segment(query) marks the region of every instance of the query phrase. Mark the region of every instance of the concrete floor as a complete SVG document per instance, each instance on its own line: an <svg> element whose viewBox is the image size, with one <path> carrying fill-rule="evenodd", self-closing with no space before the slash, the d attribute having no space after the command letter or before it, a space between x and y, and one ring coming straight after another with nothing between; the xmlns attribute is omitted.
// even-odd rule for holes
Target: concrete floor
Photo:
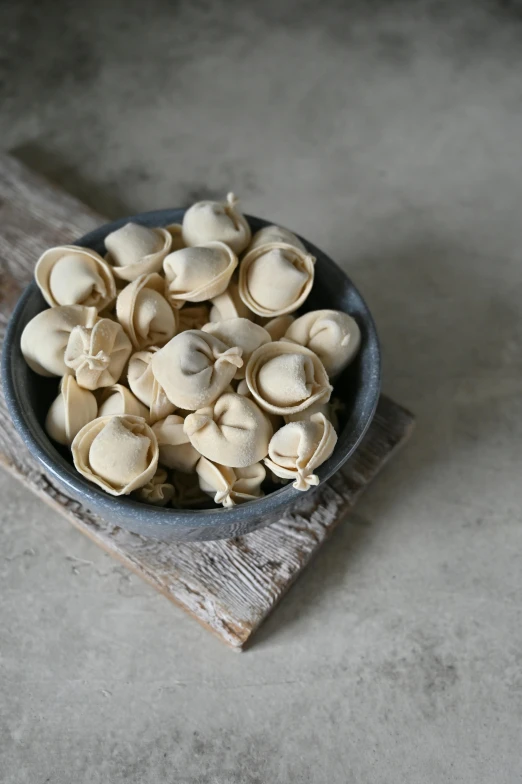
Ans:
<svg viewBox="0 0 522 784"><path fill-rule="evenodd" d="M252 5L202 1L176 5L165 0L73 3L11 1L0 8L0 144L110 217L179 204L234 188L250 213L275 218L313 240L345 266L368 299L380 328L385 358L385 390L418 413L418 430L408 449L395 460L269 620L249 653L235 656L5 476L0 476L0 746L0 781L12 784L127 784L424 783L514 784L522 778L522 511L521 453L522 441L522 79L522 5L518 2L268 2Z"/></svg>

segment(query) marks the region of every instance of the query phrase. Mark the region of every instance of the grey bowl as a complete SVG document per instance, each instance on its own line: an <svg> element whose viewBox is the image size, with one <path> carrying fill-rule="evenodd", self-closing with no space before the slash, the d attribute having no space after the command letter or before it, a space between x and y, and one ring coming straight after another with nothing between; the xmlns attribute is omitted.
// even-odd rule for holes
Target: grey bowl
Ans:
<svg viewBox="0 0 522 784"><path fill-rule="evenodd" d="M20 337L25 326L33 317L47 306L34 281L23 293L11 317L5 338L2 362L2 382L10 415L25 444L64 493L80 502L85 508L113 523L141 535L163 540L207 540L237 537L274 522L292 510L310 494L299 492L289 485L280 488L262 498L230 509L216 508L200 511L159 508L143 504L130 497L111 497L77 473L66 450L62 450L49 439L43 427L46 412L57 391L58 379L49 379L36 375L26 364L20 351ZM305 245L317 259L315 285L301 312L323 308L332 308L348 312L357 320L362 332L362 345L357 358L335 382L335 393L345 403L346 413L334 453L317 471L321 485L344 464L361 441L374 415L380 392L380 350L375 326L367 306L351 280L331 259L309 242L301 238ZM163 226L183 220L184 209L147 212L104 225L78 240L77 244L105 253L104 240L108 234L131 220L148 227ZM247 216L253 232L270 222Z"/></svg>

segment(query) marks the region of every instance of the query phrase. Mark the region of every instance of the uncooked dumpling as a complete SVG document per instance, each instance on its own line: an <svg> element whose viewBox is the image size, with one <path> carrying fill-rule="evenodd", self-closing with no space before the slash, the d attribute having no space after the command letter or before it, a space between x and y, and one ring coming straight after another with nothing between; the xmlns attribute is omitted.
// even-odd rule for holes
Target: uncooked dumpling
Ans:
<svg viewBox="0 0 522 784"><path fill-rule="evenodd" d="M254 500L262 496L261 485L266 476L266 470L261 462L244 468L231 468L212 462L204 457L199 460L196 468L201 489L206 493L211 496L216 504L221 504L225 507L231 507L241 503Z"/></svg>
<svg viewBox="0 0 522 784"><path fill-rule="evenodd" d="M255 351L247 365L246 380L249 388L254 398L264 410L284 416L304 410L317 402L328 402L332 391L327 374L319 358L310 350L300 345L280 341L265 344Z"/></svg>
<svg viewBox="0 0 522 784"><path fill-rule="evenodd" d="M338 375L354 358L359 348L361 340L361 334L357 322L348 314L341 311L324 309L310 312L298 318L288 327L283 339L305 346L314 352L320 359L330 377Z"/></svg>
<svg viewBox="0 0 522 784"><path fill-rule="evenodd" d="M159 347L151 347L147 350L135 353L131 356L128 368L128 383L133 393L149 410L149 421L153 423L166 417L175 411L176 407L167 397L164 390L155 377L152 369L151 362L153 355L159 351Z"/></svg>
<svg viewBox="0 0 522 784"><path fill-rule="evenodd" d="M286 228L275 225L270 225L264 227L256 232L253 236L250 244L248 248L249 251L253 249L272 242L285 243L293 246L305 252L305 247L296 235Z"/></svg>
<svg viewBox="0 0 522 784"><path fill-rule="evenodd" d="M266 466L274 473L281 478L294 480L293 486L298 490L304 491L315 485L319 485L319 477L312 472L327 460L333 452L337 439L336 433L331 424L322 413L316 413L309 420L292 422L286 425L275 433L269 444L269 457L264 461Z"/></svg>
<svg viewBox="0 0 522 784"><path fill-rule="evenodd" d="M105 239L105 245L108 252L106 259L112 266L114 276L122 280L129 281L134 280L141 275L156 272L160 272L164 258L172 249L173 237L168 230L160 228L152 229L130 222L119 229L109 234Z"/></svg>
<svg viewBox="0 0 522 784"><path fill-rule="evenodd" d="M45 423L46 432L56 442L66 446L70 446L77 433L88 423L97 417L98 408L96 399L92 392L80 387L72 375L67 375L62 378L60 386L60 392L49 408Z"/></svg>
<svg viewBox="0 0 522 784"><path fill-rule="evenodd" d="M157 272L140 276L125 287L118 295L116 306L117 317L125 332L129 337L134 348L138 350L143 350L153 345L162 346L176 334L177 328L177 316L163 295L164 291L164 280Z"/></svg>
<svg viewBox="0 0 522 784"><path fill-rule="evenodd" d="M281 315L291 313L298 309L308 297L314 281L314 267L315 257L289 244L273 242L256 248L246 254L240 265L239 292L242 300L253 312L262 317L271 318Z"/></svg>
<svg viewBox="0 0 522 784"><path fill-rule="evenodd" d="M239 295L238 284L232 280L229 285L226 291L211 300L212 304L210 311L210 316L205 323L209 321L215 322L233 318L244 318L253 319L253 314L241 299Z"/></svg>
<svg viewBox="0 0 522 784"><path fill-rule="evenodd" d="M142 502L161 507L166 506L172 499L174 495L174 487L168 480L168 473L163 469L159 467L153 477L142 487L135 492L136 498Z"/></svg>
<svg viewBox="0 0 522 784"><path fill-rule="evenodd" d="M21 351L27 363L32 370L40 375L47 376L62 376L69 372L64 360L65 350L71 333L75 327L80 326L88 328L92 327L98 318L97 308L77 305L71 306L61 306L44 310L35 316L24 328L21 338Z"/></svg>
<svg viewBox="0 0 522 784"><path fill-rule="evenodd" d="M73 329L70 335L65 352L64 360L67 367L74 371L79 385L87 389L94 390L101 387L112 386L118 382L132 350L131 343L119 324L109 319L99 319L92 328L78 326Z"/></svg>
<svg viewBox="0 0 522 784"><path fill-rule="evenodd" d="M262 325L266 331L270 334L272 341L279 341L285 334L295 319L293 315L282 315L269 320L265 323L261 320Z"/></svg>
<svg viewBox="0 0 522 784"><path fill-rule="evenodd" d="M245 377L246 365L252 353L263 344L271 342L271 338L267 331L262 327L245 318L233 318L219 322L214 322L208 323L203 327L203 331L216 337L226 344L232 346L239 346L242 350L243 366L238 368L234 377L236 379L241 379Z"/></svg>
<svg viewBox="0 0 522 784"><path fill-rule="evenodd" d="M228 286L232 274L238 263L237 256L227 245L221 242L210 242L204 245L182 249L168 255L164 260L163 267L165 274L165 295L174 308L181 308L185 302L201 302L217 296L225 291Z"/></svg>
<svg viewBox="0 0 522 784"><path fill-rule="evenodd" d="M228 193L226 202L206 201L201 201L194 204L186 211L183 221L183 238L187 246L194 246L204 244L211 241L220 241L226 243L237 254L241 253L249 243L251 236L251 232L248 222L237 207L238 201L233 193Z"/></svg>
<svg viewBox="0 0 522 784"><path fill-rule="evenodd" d="M99 396L99 405L98 416L105 416L127 414L143 417L148 421L149 415L149 411L147 407L140 402L128 388L120 384L117 384L101 390Z"/></svg>
<svg viewBox="0 0 522 784"><path fill-rule="evenodd" d="M272 426L266 415L252 400L234 393L224 393L212 405L199 409L185 419L184 429L195 449L208 459L230 467L246 467L264 458L268 453L268 444L273 433Z"/></svg>
<svg viewBox="0 0 522 784"><path fill-rule="evenodd" d="M284 423L283 417L280 415L272 413L263 409L265 414L268 418L272 425L273 432L280 428ZM245 379L241 379L237 385L236 394L249 398L250 400L254 400L253 396Z"/></svg>
<svg viewBox="0 0 522 784"><path fill-rule="evenodd" d="M151 364L154 376L163 388L170 401L176 406L183 409L194 410L210 404L223 392L230 383L236 372L243 365L242 350L238 347L228 345L211 335L199 330L188 330L177 335L165 346L152 356Z"/></svg>
<svg viewBox="0 0 522 784"><path fill-rule="evenodd" d="M73 305L93 306L99 311L109 306L116 297L116 288L111 268L98 253L90 249L76 246L59 246L48 250L40 257L35 268L35 280L50 307Z"/></svg>
<svg viewBox="0 0 522 784"><path fill-rule="evenodd" d="M155 423L152 427L157 439L159 448L159 462L168 468L187 473L193 473L201 455L192 445L189 437L184 428L185 417L173 414Z"/></svg>
<svg viewBox="0 0 522 784"><path fill-rule="evenodd" d="M179 332L187 330L200 329L209 322L209 307L205 304L201 304L197 305L185 305L178 311L179 317L178 333Z"/></svg>
<svg viewBox="0 0 522 784"><path fill-rule="evenodd" d="M97 418L82 428L72 443L72 451L75 468L85 477L98 485L108 493L116 496L125 495L147 484L155 474L158 462L158 447L155 435L143 418L128 415Z"/></svg>

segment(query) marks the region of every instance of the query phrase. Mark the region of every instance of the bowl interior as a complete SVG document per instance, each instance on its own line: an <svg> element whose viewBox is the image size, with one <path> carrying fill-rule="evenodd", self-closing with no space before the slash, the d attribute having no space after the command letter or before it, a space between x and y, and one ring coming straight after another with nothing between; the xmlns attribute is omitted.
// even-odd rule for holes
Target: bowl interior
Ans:
<svg viewBox="0 0 522 784"><path fill-rule="evenodd" d="M156 508L129 497L111 497L79 475L74 468L69 451L54 444L45 433L44 424L47 411L58 390L59 379L37 376L26 364L20 351L20 337L25 326L33 317L47 306L36 285L32 283L23 294L11 319L4 344L3 373L4 392L13 421L30 449L52 475L86 506L110 519L111 512L118 510L120 517L123 505L126 514L148 519L156 526L184 524L188 516L192 525L210 525L216 515L223 516L222 522L229 522L232 531L237 523L263 514L264 509L272 514L290 504L303 495L289 485L276 489L265 497L230 509L216 508L200 511ZM334 396L342 402L338 440L333 454L317 471L322 483L338 470L359 444L371 421L378 401L380 386L380 352L375 326L365 302L347 275L327 256L305 239L301 238L308 249L317 259L314 287L300 313L323 308L332 308L350 313L358 322L362 335L361 348L355 360L334 382ZM138 215L105 225L78 240L77 244L105 253L104 239L107 234L131 220L146 226L162 226L181 221L185 210L163 210ZM247 216L253 232L271 222Z"/></svg>

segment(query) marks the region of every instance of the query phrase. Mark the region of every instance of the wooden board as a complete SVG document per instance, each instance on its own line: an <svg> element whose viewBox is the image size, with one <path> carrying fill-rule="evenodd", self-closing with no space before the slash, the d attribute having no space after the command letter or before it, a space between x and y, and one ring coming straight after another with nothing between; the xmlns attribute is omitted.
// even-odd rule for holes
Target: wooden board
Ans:
<svg viewBox="0 0 522 784"><path fill-rule="evenodd" d="M6 410L4 400L0 396L0 464L71 521L77 528L195 618L234 649L240 650L271 611L364 490L399 446L406 440L413 427L413 415L386 397L381 398L375 419L363 444L344 469L310 497L298 514L290 515L269 527L235 540L213 542L166 544L134 535L94 516L55 488L17 436ZM35 261L44 248L73 241L105 220L67 194L34 174L12 158L0 156L0 349L8 318L21 290L32 277Z"/></svg>

